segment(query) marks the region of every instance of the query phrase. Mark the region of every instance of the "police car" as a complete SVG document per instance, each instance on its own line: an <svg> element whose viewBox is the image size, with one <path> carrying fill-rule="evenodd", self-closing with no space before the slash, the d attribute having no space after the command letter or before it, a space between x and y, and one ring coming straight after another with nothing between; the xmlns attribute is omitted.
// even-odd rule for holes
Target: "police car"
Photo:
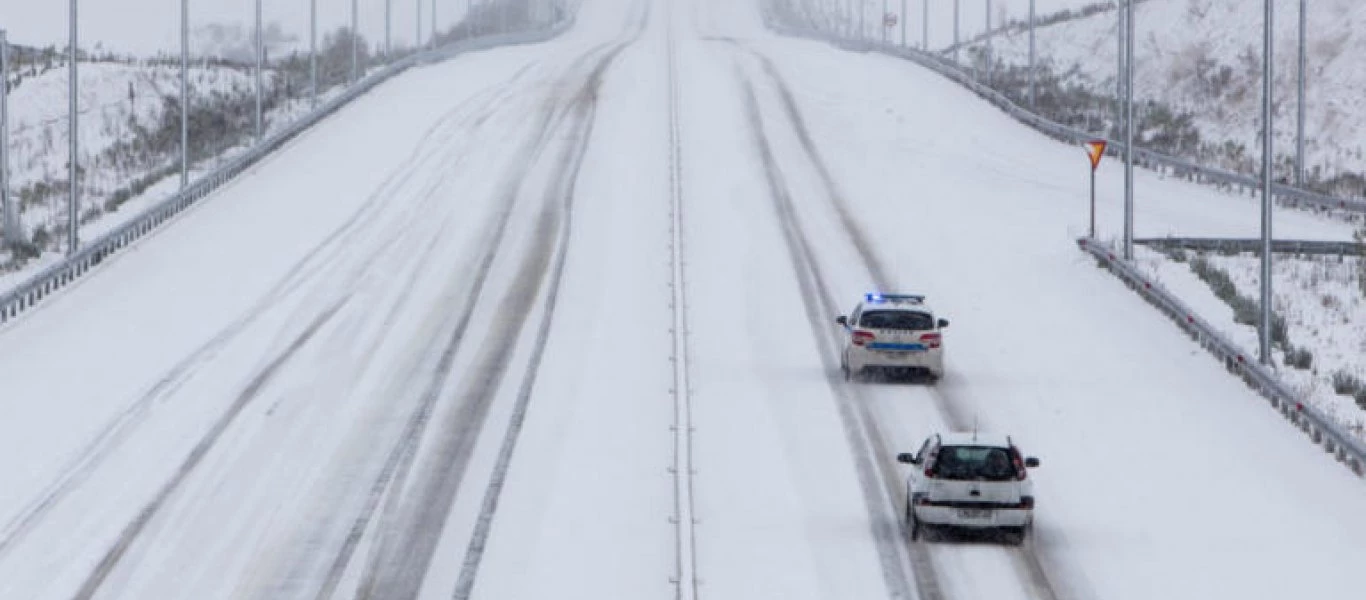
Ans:
<svg viewBox="0 0 1366 600"><path fill-rule="evenodd" d="M841 315L836 320L848 333L841 355L841 368L847 381L874 369L927 375L931 383L944 376L942 330L950 325L947 319L935 318L923 295L868 293L849 315Z"/></svg>
<svg viewBox="0 0 1366 600"><path fill-rule="evenodd" d="M1037 458L1023 456L1010 438L1004 435L972 432L968 433L936 434L929 437L918 452L898 454L897 461L914 466L907 480L906 520L912 539L918 539L929 526L953 527L978 530L995 529L1007 531L1010 544L1021 544L1033 522L1034 496L1032 481L1028 477L1028 469L1040 466Z"/></svg>

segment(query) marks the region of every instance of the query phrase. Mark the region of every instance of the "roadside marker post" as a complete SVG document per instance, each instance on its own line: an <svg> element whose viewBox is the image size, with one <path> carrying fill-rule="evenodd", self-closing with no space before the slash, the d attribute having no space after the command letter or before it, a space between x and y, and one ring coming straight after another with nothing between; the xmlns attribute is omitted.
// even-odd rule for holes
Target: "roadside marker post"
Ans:
<svg viewBox="0 0 1366 600"><path fill-rule="evenodd" d="M1089 237L1095 240L1096 232L1095 218L1096 208L1096 171L1107 147L1107 142L1104 140L1092 140L1085 144L1090 162L1090 218Z"/></svg>

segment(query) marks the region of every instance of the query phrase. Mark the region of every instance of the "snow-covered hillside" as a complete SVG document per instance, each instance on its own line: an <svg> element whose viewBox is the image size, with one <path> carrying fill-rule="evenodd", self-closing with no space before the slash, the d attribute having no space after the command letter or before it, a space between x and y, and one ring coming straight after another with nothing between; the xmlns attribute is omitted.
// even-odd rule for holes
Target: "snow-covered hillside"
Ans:
<svg viewBox="0 0 1366 600"><path fill-rule="evenodd" d="M1261 99L1262 3L1242 0L1152 0L1136 5L1136 98L1155 101L1191 115L1204 144L1232 143L1227 152L1254 160L1260 153L1258 126ZM1366 172L1362 135L1366 130L1366 70L1360 66L1366 50L1366 5L1356 0L1319 0L1308 3L1306 168L1320 168L1324 179L1346 172ZM1068 80L1103 94L1113 94L1117 61L1116 12L1108 11L1096 15L1038 29L1037 38L1039 56L1057 73L1069 73ZM1275 124L1277 152L1283 162L1294 153L1298 1L1277 0L1275 26ZM999 35L992 42L994 53L1009 64L1027 64L1028 36L1022 30Z"/></svg>
<svg viewBox="0 0 1366 600"><path fill-rule="evenodd" d="M176 192L175 157L178 152L178 117L179 69L170 65L136 62L82 62L78 71L80 81L78 109L82 238L87 238L118 225L142 208ZM10 192L18 207L25 240L33 244L28 252L53 253L27 265L28 272L54 259L68 214L66 187L69 135L67 116L68 70L60 62L49 69L19 70L9 98ZM192 178L247 147L252 135L249 106L254 105L254 71L230 65L196 64L190 71L191 129L201 133L191 137ZM273 67L263 75L267 100L265 119L267 131L283 126L309 107L299 82L287 83L287 73ZM7 248L0 252L0 286L24 277ZM340 90L324 89L324 98Z"/></svg>
<svg viewBox="0 0 1366 600"><path fill-rule="evenodd" d="M84 240L112 228L178 189L179 129L179 72L174 56L178 45L167 41L166 27L178 25L179 3L156 0L120 2L117 15L100 6L81 14L79 103L80 221ZM7 29L16 48L10 79L10 192L19 208L23 237L17 248L0 249L0 286L9 285L56 259L67 221L68 75L62 50L67 13L50 3L0 6L0 28ZM254 140L255 84L251 22L255 5L247 0L236 7L192 7L189 139L191 180L248 147ZM287 124L309 109L309 66L306 52L309 2L297 1L263 3L267 66L264 78L264 127L267 134ZM549 5L525 0L488 1L447 6L432 4L422 22L423 44L435 38L441 43L473 34L520 29L549 18ZM352 49L348 10L336 3L319 3L319 100L328 99L350 81ZM384 1L361 2L361 71L377 68L384 62ZM417 34L415 12L404 13L393 3L393 51L399 57ZM435 26L430 17L432 7L439 10ZM403 3L410 9L426 5Z"/></svg>
<svg viewBox="0 0 1366 600"><path fill-rule="evenodd" d="M148 65L129 63L87 63L79 64L79 97L80 159L82 164L98 163L98 157L120 141L132 139L137 128L153 128L163 118L167 97L179 97L179 68L166 65ZM63 66L26 80L12 92L10 99L11 186L18 189L58 174L64 177L67 160L67 99L69 76ZM251 71L237 68L197 66L190 71L190 85L197 96L249 93L255 83ZM105 186L109 175L96 168L89 176L97 179L86 184Z"/></svg>
<svg viewBox="0 0 1366 600"><path fill-rule="evenodd" d="M862 21L867 37L876 38L882 35L879 16L885 8L887 12L897 16L897 24L887 29L889 41L900 42L903 22L905 23L907 44L919 46L925 19L924 3L928 2L929 47L933 49L945 49L953 44L954 0L857 0L851 3L846 0L806 0L805 5L814 13L834 14L850 18L856 28L860 20L857 11L860 1L863 10ZM980 36L986 31L986 0L959 0L959 37L964 41ZM1029 0L991 0L993 30L1003 23L1028 20ZM1035 0L1036 17L1040 19L1068 10L1074 11L1105 0Z"/></svg>

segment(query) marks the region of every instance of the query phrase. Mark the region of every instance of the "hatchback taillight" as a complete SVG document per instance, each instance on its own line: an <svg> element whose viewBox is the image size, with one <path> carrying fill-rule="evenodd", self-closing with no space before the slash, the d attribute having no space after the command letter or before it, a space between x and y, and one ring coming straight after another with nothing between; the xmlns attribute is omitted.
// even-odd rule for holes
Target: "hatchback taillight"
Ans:
<svg viewBox="0 0 1366 600"><path fill-rule="evenodd" d="M926 343L929 348L941 348L942 334L938 333L927 333L920 336L920 341Z"/></svg>
<svg viewBox="0 0 1366 600"><path fill-rule="evenodd" d="M876 336L873 332L858 330L852 333L852 344L859 346L863 346L868 342L875 340Z"/></svg>

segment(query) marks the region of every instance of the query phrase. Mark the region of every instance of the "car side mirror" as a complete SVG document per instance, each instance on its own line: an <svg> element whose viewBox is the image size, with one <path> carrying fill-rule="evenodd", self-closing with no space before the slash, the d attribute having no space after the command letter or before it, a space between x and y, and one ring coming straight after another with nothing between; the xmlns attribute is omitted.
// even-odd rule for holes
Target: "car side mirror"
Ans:
<svg viewBox="0 0 1366 600"><path fill-rule="evenodd" d="M1040 466L1040 459L1033 457L1029 457L1025 459L1025 466L1028 468L1035 468Z"/></svg>
<svg viewBox="0 0 1366 600"><path fill-rule="evenodd" d="M848 321L847 316L843 315L839 315L835 320L836 323L842 326L848 326Z"/></svg>
<svg viewBox="0 0 1366 600"><path fill-rule="evenodd" d="M939 318L937 322L938 328L945 328L949 326L949 320L943 318Z"/></svg>
<svg viewBox="0 0 1366 600"><path fill-rule="evenodd" d="M897 455L897 460L899 463L916 465L920 463L920 459L911 453L901 453Z"/></svg>

